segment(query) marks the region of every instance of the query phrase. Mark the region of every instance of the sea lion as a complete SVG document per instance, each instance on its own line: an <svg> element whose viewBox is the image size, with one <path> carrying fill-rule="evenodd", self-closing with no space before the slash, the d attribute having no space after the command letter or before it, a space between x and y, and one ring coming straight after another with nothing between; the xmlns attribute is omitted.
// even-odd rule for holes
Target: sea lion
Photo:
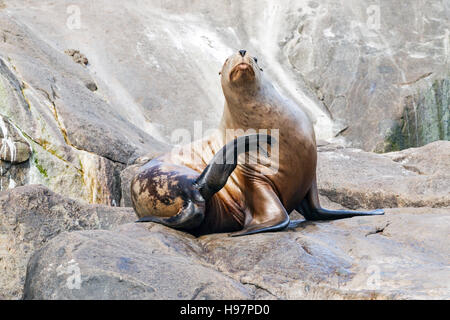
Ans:
<svg viewBox="0 0 450 320"><path fill-rule="evenodd" d="M282 230L289 225L289 212L297 210L308 220L326 220L346 218L356 216L385 214L383 209L365 212L341 210L328 210L320 207L316 179L317 149L312 122L301 106L282 96L263 75L256 58L251 56L246 50L240 50L225 61L220 74L225 101L224 111L217 133L205 139L196 141L184 146L180 150L166 154L154 159L143 166L133 179L131 185L131 199L140 222L157 222L175 228L186 230L196 235L221 232L232 232L232 237L268 231ZM273 154L274 146L278 146L277 170L267 173L267 162L238 163L238 155L262 150L269 156ZM278 129L278 137L273 137L269 134L244 134L250 130ZM242 133L235 136L226 134L231 129ZM194 156L198 161L192 161L191 151Z"/></svg>

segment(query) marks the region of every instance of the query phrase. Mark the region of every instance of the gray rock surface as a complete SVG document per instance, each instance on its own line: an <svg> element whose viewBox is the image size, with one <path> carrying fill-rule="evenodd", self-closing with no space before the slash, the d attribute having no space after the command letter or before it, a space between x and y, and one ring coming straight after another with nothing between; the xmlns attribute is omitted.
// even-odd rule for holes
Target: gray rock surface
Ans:
<svg viewBox="0 0 450 320"><path fill-rule="evenodd" d="M0 294L9 299L16 299L22 296L28 259L34 252L60 233L66 231L93 229L110 229L121 224L134 221L136 216L131 208L114 208L98 205L88 205L64 197L54 193L42 185L30 185L16 188L9 191L0 192Z"/></svg>
<svg viewBox="0 0 450 320"><path fill-rule="evenodd" d="M64 52L71 57L72 57L73 61L82 65L83 66L89 65L88 64L89 62L87 58L84 54L80 53L79 50L71 49L69 49ZM90 91L94 91L96 90L92 90Z"/></svg>
<svg viewBox="0 0 450 320"><path fill-rule="evenodd" d="M29 158L31 154L31 146L27 142L25 138L21 135L20 131L15 128L9 121L3 119L0 114L0 161L10 162L12 164L16 164L26 162Z"/></svg>
<svg viewBox="0 0 450 320"><path fill-rule="evenodd" d="M32 147L20 131L6 119L4 119L0 114L0 191L13 188L19 185L23 185L27 183L29 170L30 165L28 161L32 153Z"/></svg>
<svg viewBox="0 0 450 320"><path fill-rule="evenodd" d="M384 154L375 154L357 149L336 147L331 145L320 147L318 155L318 184L320 194L332 201L352 209L360 208L413 207L450 207L450 141L436 141L423 147L407 149L402 151Z"/></svg>
<svg viewBox="0 0 450 320"><path fill-rule="evenodd" d="M183 255L166 254L142 241L109 231L65 233L56 239L59 244L54 247L48 246L37 256L32 258L29 269L26 284L25 299L209 299L241 299L248 296L248 290L244 286L215 270L204 266L192 259ZM190 239L183 235L178 241L188 243Z"/></svg>
<svg viewBox="0 0 450 320"><path fill-rule="evenodd" d="M449 139L450 129L448 125L450 98L448 87L450 64L450 30L449 26L450 6L448 1L419 1L401 2L384 0L378 1L366 1L352 0L344 2L336 0L319 1L290 1L288 6L281 5L278 16L286 17L284 37L280 44L280 56L287 58L286 66L295 67L326 106L335 121L342 125L341 135L351 142L352 146L369 151L382 151L423 145L436 140Z"/></svg>
<svg viewBox="0 0 450 320"><path fill-rule="evenodd" d="M18 184L43 184L55 191L71 197L93 203L101 203L111 205L120 205L120 172L128 162L133 162L137 157L161 149L163 145L128 121L113 108L102 94L91 91L94 81L88 70L75 62L62 51L56 50L46 42L33 30L4 11L0 10L0 29L3 35L0 45L0 114L5 123L11 123L32 148L30 165L22 174L27 179L20 179L14 175L9 177ZM16 144L16 150L25 149Z"/></svg>
<svg viewBox="0 0 450 320"><path fill-rule="evenodd" d="M125 224L111 231L79 231L61 234L50 241L31 258L28 266L25 293L25 299L275 299L448 299L450 282L448 226L450 222L449 209L413 208L388 209L385 216L355 218L329 222L293 222L287 231L234 238L221 234L210 235L197 238L169 228L151 223L143 224Z"/></svg>

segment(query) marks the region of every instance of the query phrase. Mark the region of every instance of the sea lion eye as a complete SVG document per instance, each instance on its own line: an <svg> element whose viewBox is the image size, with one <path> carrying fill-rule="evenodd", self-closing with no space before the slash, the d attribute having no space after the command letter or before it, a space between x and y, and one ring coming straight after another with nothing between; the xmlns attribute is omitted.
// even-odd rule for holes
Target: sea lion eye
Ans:
<svg viewBox="0 0 450 320"><path fill-rule="evenodd" d="M257 57L253 57L253 58L256 64L257 62L258 64L258 60Z"/></svg>

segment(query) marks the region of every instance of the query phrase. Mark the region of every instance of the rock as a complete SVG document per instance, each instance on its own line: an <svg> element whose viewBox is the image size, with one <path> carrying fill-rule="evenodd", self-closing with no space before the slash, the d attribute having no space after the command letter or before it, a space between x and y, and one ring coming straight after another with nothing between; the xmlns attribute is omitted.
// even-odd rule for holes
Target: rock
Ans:
<svg viewBox="0 0 450 320"><path fill-rule="evenodd" d="M440 267L448 254L448 240L445 235L448 231L449 213L447 209L436 210L428 209L398 209L388 212L386 216L373 219L369 217L317 223L301 223L292 233L278 234L275 239L267 235L262 235L249 239L241 238L237 240L217 238L205 244L207 252L213 253L214 257L209 257L220 269L225 271L267 290L277 297L291 299L308 298L321 299L344 298L440 298L445 299L448 295L447 284L440 281L448 276L448 271ZM436 239L441 239L444 243L437 243ZM410 231L415 229L419 235Z"/></svg>
<svg viewBox="0 0 450 320"><path fill-rule="evenodd" d="M30 164L28 161L32 153L32 148L20 131L7 120L0 115L0 191L13 188L27 183Z"/></svg>
<svg viewBox="0 0 450 320"><path fill-rule="evenodd" d="M26 162L29 158L31 154L31 147L25 139L18 129L17 129L6 119L4 119L0 114L0 160L2 160L14 164Z"/></svg>
<svg viewBox="0 0 450 320"><path fill-rule="evenodd" d="M98 205L91 206L58 195L41 185L28 185L30 186L19 187L0 193L0 294L9 299L16 299L22 296L28 259L34 251L42 247L48 241L64 231L68 231L92 229L110 229L115 226L135 220L135 215L132 209L124 208L114 208Z"/></svg>
<svg viewBox="0 0 450 320"><path fill-rule="evenodd" d="M433 141L440 140L450 140L450 78L441 80L435 80L430 88L407 97L405 103L405 108L399 122L393 129L391 134L388 138L385 147L381 151L403 150L412 147L422 146Z"/></svg>
<svg viewBox="0 0 450 320"><path fill-rule="evenodd" d="M83 183L86 188L88 188L90 197L89 200L90 203L99 203L114 206L120 206L121 196L121 186L120 173L125 167L123 164L111 161L105 158L96 156L86 152L84 152L79 154L83 175Z"/></svg>
<svg viewBox="0 0 450 320"><path fill-rule="evenodd" d="M121 196L122 194L120 206L130 207L132 206L131 195L131 181L136 174L139 169L142 165L140 164L135 164L133 165L128 167L122 171L120 175L121 187Z"/></svg>
<svg viewBox="0 0 450 320"><path fill-rule="evenodd" d="M244 7L251 19L240 19L242 7L233 5L202 2L189 5L151 1L133 1L125 4L118 1L82 1L72 5L44 0L31 8L27 0L8 0L8 14L15 20L29 26L51 46L62 52L69 48L75 48L89 58L88 68L81 68L91 76L100 90L95 92L110 103L107 111L99 106L90 107L92 119L103 118L105 114L117 113L121 116L120 123L125 120L162 142L175 144L180 136L190 141L201 137L208 129L215 128L220 120L224 101L218 73L227 56L243 47L258 56L265 73L276 81L283 91L305 107L316 121L317 136L330 138L334 136L333 123L325 107L308 88L297 72L292 72L292 66L285 66L277 42L287 34L267 34L266 19L255 18L267 14L276 19L275 23L284 23L286 16L272 16L275 10L258 2ZM221 18L212 20L207 17L217 10L221 11ZM93 148L87 141L77 140L77 144ZM63 117L65 126L76 126ZM76 135L76 131L69 130L72 135ZM59 92L60 97L64 98L63 92ZM106 5L110 10L102 10ZM82 107L74 105L78 111ZM53 19L46 19L49 14ZM290 9L289 5L282 9Z"/></svg>
<svg viewBox="0 0 450 320"><path fill-rule="evenodd" d="M132 163L138 157L160 148L164 145L159 143L133 125L109 105L104 99L93 92L95 83L88 71L72 61L63 52L59 52L45 43L30 29L1 11L0 28L5 35L5 41L0 41L0 114L5 123L9 123L20 132L24 143L2 144L4 155L3 160L10 160L10 147L15 147L17 160L25 160L27 156L31 158L30 165L20 170L8 170L8 176L3 177L1 183L3 189L10 186L4 181L16 181L15 185L30 184L43 184L55 191L70 197L88 202L112 205L120 203L120 172L128 162ZM32 151L26 149L25 144L31 145Z"/></svg>
<svg viewBox="0 0 450 320"><path fill-rule="evenodd" d="M88 65L89 62L87 58L84 54L80 53L79 50L71 49L66 49L68 50L63 51L73 59L75 63L78 63L84 66Z"/></svg>
<svg viewBox="0 0 450 320"><path fill-rule="evenodd" d="M15 164L19 163L27 162L31 154L31 149L29 144L25 142L9 141L4 140L0 144L0 159L4 161L10 162Z"/></svg>
<svg viewBox="0 0 450 320"><path fill-rule="evenodd" d="M86 82L86 86L89 90L93 91L96 91L98 89L97 85L93 82L88 82L87 84Z"/></svg>
<svg viewBox="0 0 450 320"><path fill-rule="evenodd" d="M73 49L70 49L63 51L72 58L74 62L79 64L83 66L87 66L89 62L86 56L78 51L78 50ZM86 81L85 85L88 89L92 91L96 91L98 88L95 82L91 81Z"/></svg>
<svg viewBox="0 0 450 320"><path fill-rule="evenodd" d="M387 157L400 164L406 169L410 171L415 172L420 175L432 176L436 179L444 179L449 176L450 164L450 141L438 141L430 143L423 147L419 148L411 148L400 151L383 154L383 156Z"/></svg>
<svg viewBox="0 0 450 320"><path fill-rule="evenodd" d="M140 224L125 224L109 231L78 231L62 234L51 240L31 258L28 266L24 298L29 299L275 299L448 299L449 274L448 265L449 248L448 227L450 216L448 209L416 208L388 209L386 216L364 217L325 222L293 222L287 231L260 234L244 237L232 238L222 233L195 238L185 233L152 223Z"/></svg>
<svg viewBox="0 0 450 320"><path fill-rule="evenodd" d="M353 209L360 208L431 207L450 207L450 199L450 145L450 141L438 141L420 148L413 148L397 152L385 154L374 154L357 149L328 146L319 147L318 158L318 185L320 194L333 202L338 203L345 207Z"/></svg>
<svg viewBox="0 0 450 320"><path fill-rule="evenodd" d="M66 233L56 239L60 241L58 246L48 246L41 250L31 263L29 273L36 276L27 277L25 299L162 299L219 299L228 298L241 299L249 296L247 289L219 272L201 265L181 255L176 256L158 252L155 248L147 246L144 242L121 236L110 231L92 232L80 232ZM38 260L44 262L35 264Z"/></svg>
<svg viewBox="0 0 450 320"><path fill-rule="evenodd" d="M450 9L447 1L414 1L407 5L389 1L353 1L346 6L337 0L326 0L316 6L307 1L291 1L273 14L280 18L285 18L284 26L277 29L285 40L280 43L280 56L286 57L285 65L295 68L303 77L327 107L333 118L345 129L339 135L345 137L355 147L370 151L386 151L423 145L432 141L443 139L450 134L447 123L450 116L448 112L449 98L448 91L449 71L448 47L449 32L447 25ZM439 127L444 127L446 131L437 132ZM413 99L416 104L411 108Z"/></svg>
<svg viewBox="0 0 450 320"><path fill-rule="evenodd" d="M11 162L0 161L0 191L2 191L27 184L28 180L28 174L30 166L30 162L26 162L18 164L11 164Z"/></svg>

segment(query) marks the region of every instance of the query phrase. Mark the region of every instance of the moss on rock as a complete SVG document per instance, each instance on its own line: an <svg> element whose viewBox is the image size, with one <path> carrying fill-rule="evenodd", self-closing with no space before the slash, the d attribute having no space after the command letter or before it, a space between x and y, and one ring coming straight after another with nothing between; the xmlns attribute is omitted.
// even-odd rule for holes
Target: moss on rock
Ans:
<svg viewBox="0 0 450 320"><path fill-rule="evenodd" d="M46 170L39 162L36 156L34 154L34 164L35 166L41 174L43 176L46 178L48 178L48 174Z"/></svg>
<svg viewBox="0 0 450 320"><path fill-rule="evenodd" d="M384 148L383 152L397 151L412 147L419 147L438 140L450 140L450 78L440 80L436 80L428 90L409 96L405 98L405 107L402 116L395 127L393 127L385 142Z"/></svg>

